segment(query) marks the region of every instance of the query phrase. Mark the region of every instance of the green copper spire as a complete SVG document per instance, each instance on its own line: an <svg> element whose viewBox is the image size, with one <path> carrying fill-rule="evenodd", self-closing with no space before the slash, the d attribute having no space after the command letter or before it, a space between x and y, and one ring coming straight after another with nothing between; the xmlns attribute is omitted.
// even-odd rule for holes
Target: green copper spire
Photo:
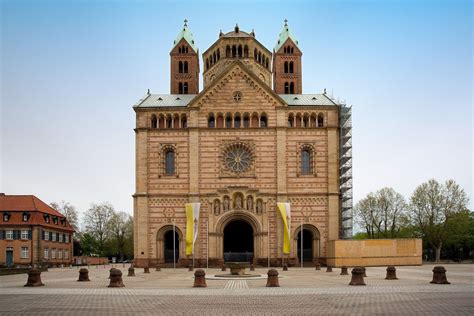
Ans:
<svg viewBox="0 0 474 316"><path fill-rule="evenodd" d="M286 41L289 37L298 47L298 42L289 29L288 24L287 25L288 20L285 19L285 23L282 31L279 35L278 40L274 48L274 51L277 52L282 46Z"/></svg>
<svg viewBox="0 0 474 316"><path fill-rule="evenodd" d="M197 54L198 50L198 49L194 41L193 35L192 34L189 30L187 24L187 19L184 20L184 25L182 29L176 38L173 44L173 48L184 38L186 41L192 48Z"/></svg>

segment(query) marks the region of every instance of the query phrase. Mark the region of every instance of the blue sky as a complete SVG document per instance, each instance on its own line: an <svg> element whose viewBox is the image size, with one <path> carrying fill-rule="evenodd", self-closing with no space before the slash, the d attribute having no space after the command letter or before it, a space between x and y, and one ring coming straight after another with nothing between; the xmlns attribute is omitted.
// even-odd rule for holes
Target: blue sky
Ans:
<svg viewBox="0 0 474 316"><path fill-rule="evenodd" d="M443 181L451 177L462 185L472 200L473 155L472 28L473 5L471 1L142 1L39 1L1 1L1 123L0 191L9 194L35 194L46 202L68 200L83 212L91 202L110 201L118 210L132 213L132 195L134 191L134 113L131 106L150 88L153 93L169 93L169 54L172 44L186 17L201 53L217 40L220 29L228 32L238 23L242 30L255 30L257 39L271 50L286 18L303 51L303 93L319 93L324 89L353 105L354 201L373 191L388 185L408 197L417 185L431 178Z"/></svg>

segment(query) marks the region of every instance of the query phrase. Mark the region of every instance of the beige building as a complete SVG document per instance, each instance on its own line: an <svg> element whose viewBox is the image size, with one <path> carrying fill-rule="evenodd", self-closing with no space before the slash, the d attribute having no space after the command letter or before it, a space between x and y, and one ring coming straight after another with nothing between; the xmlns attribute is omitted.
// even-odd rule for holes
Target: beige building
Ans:
<svg viewBox="0 0 474 316"><path fill-rule="evenodd" d="M192 258L185 255L185 203L201 202L199 231L194 254L196 265L219 265L226 261L249 261L262 265L280 265L283 257L292 265L302 261L326 261L328 242L352 236L351 139L350 108L329 97L326 93L302 94L302 53L286 22L275 46L271 52L257 40L255 32L246 33L237 26L231 32L219 34L218 40L202 54L204 89L199 92L199 52L186 23L173 44L171 52L171 94L147 94L133 107L136 114L136 191L134 195L134 233L135 265L140 266L174 263L187 266ZM277 209L277 202L288 202L291 206L291 254L283 256L283 224Z"/></svg>

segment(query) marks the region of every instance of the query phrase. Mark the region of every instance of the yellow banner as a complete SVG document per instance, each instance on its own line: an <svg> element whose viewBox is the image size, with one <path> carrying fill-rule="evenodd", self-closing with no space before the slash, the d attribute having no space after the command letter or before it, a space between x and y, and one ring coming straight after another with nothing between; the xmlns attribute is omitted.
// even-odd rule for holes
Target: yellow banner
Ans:
<svg viewBox="0 0 474 316"><path fill-rule="evenodd" d="M194 244L197 238L198 232L199 213L200 207L200 203L188 203L185 205L186 217L186 255L190 255L194 254Z"/></svg>
<svg viewBox="0 0 474 316"><path fill-rule="evenodd" d="M278 208L280 212L284 226L284 236L283 253L285 254L289 254L290 252L290 229L291 211L290 204L288 203L278 203Z"/></svg>

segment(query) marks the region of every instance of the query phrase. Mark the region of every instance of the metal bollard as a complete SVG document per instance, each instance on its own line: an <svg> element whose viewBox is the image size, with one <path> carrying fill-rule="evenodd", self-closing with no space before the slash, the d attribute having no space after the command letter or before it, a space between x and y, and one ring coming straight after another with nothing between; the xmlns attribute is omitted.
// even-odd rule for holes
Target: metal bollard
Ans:
<svg viewBox="0 0 474 316"><path fill-rule="evenodd" d="M446 269L442 266L435 266L432 271L433 271L433 280L429 283L438 284L449 284L451 283L447 281L446 273Z"/></svg>
<svg viewBox="0 0 474 316"><path fill-rule="evenodd" d="M352 275L351 280L349 284L350 285L366 285L364 281L363 276L364 272L363 267L356 267L351 270Z"/></svg>
<svg viewBox="0 0 474 316"><path fill-rule="evenodd" d="M386 270L386 280L396 280L398 279L396 275L396 268L393 266L388 266Z"/></svg>
<svg viewBox="0 0 474 316"><path fill-rule="evenodd" d="M30 269L28 272L28 276L27 283L23 286L27 287L31 287L44 286L44 285L41 280L41 271L38 269Z"/></svg>
<svg viewBox="0 0 474 316"><path fill-rule="evenodd" d="M279 287L278 272L276 269L269 269L267 275L267 282L266 287Z"/></svg>
<svg viewBox="0 0 474 316"><path fill-rule="evenodd" d="M77 281L79 282L90 281L88 274L88 269L84 268L81 268L79 271L79 277Z"/></svg>
<svg viewBox="0 0 474 316"><path fill-rule="evenodd" d="M206 281L205 278L205 274L204 270L200 269L197 269L194 274L194 283L193 287L207 287Z"/></svg>
<svg viewBox="0 0 474 316"><path fill-rule="evenodd" d="M113 268L111 269L110 270L110 277L109 275L110 281L108 287L124 287L124 284L122 278L122 273L120 270Z"/></svg>

